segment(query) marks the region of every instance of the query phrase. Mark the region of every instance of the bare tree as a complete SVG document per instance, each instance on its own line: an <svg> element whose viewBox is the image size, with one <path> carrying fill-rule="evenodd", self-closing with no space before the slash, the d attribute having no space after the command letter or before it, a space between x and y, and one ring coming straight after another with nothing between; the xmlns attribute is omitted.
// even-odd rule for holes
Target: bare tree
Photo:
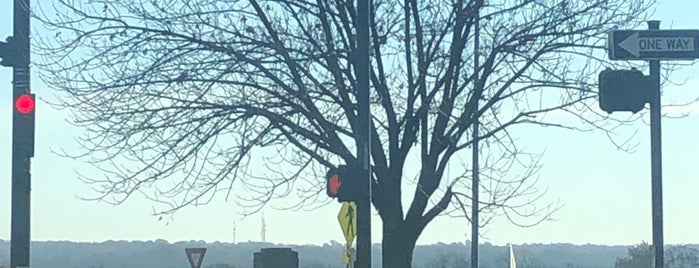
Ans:
<svg viewBox="0 0 699 268"><path fill-rule="evenodd" d="M61 94L56 106L74 109L74 123L86 131L80 142L85 151L72 157L82 158L104 171L104 178L89 176L82 179L95 187L96 199L118 204L137 193L165 205L155 214L170 214L185 206L208 203L216 194L237 194L236 201L254 211L271 200L295 193L301 198L298 207L324 203L322 173L340 163L355 163L356 133L364 131L357 128L354 56L356 50L354 1L339 0L211 1L199 0L149 1L59 0L51 12L38 11L38 18L50 34L36 38L44 80ZM472 144L469 133L476 116L482 125L484 213L506 216L511 222L532 219L526 226L547 219L557 206L536 204L543 191L535 188L538 155L526 153L511 131L518 125L554 126L575 129L611 131L598 121L606 116L597 113L593 90L599 68L606 63L603 52L606 31L640 22L653 1L639 0L540 0L462 1L373 0L371 80L373 203L383 222L383 267L410 267L414 246L423 229L454 202L469 188L467 158L460 161L462 152ZM481 45L477 52L483 64L476 69L472 66L475 13L480 13ZM419 163L410 205L401 199L412 176L406 170ZM559 119L564 116L578 118L584 125Z"/></svg>

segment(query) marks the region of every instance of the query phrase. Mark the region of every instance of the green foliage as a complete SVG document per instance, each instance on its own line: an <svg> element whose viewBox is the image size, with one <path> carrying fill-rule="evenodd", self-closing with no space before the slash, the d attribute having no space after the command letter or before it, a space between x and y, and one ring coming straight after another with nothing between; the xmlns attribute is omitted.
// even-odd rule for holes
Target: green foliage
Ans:
<svg viewBox="0 0 699 268"><path fill-rule="evenodd" d="M652 255L653 255L651 246L646 242L644 241L640 244L632 247L628 249L628 257L618 259L615 265L615 268L639 268L652 267Z"/></svg>
<svg viewBox="0 0 699 268"><path fill-rule="evenodd" d="M468 252L461 253L451 252L446 253L442 252L433 258L424 268L457 268L470 267L470 256ZM516 250L515 255L517 266L519 268L544 268L555 267L547 265L538 258L533 256L528 250ZM509 267L509 252L505 246L497 248L498 253L494 262L489 262L483 256L486 251L479 254L479 266L482 268L492 268ZM570 266L572 268L578 266Z"/></svg>
<svg viewBox="0 0 699 268"><path fill-rule="evenodd" d="M453 268L466 267L470 267L470 262L467 254L459 254L452 252L447 253L441 253L433 258L425 268Z"/></svg>
<svg viewBox="0 0 699 268"><path fill-rule="evenodd" d="M672 268L690 268L699 267L699 251L697 248L686 245L681 245L677 246L669 246L665 248L665 267ZM654 263L654 253L652 245L650 245L644 241L643 242L628 249L628 256L616 260L615 268L642 268L653 267Z"/></svg>
<svg viewBox="0 0 699 268"><path fill-rule="evenodd" d="M682 245L668 248L670 249L665 255L665 259L666 267L673 268L692 268L699 267L699 251L697 248L686 245Z"/></svg>

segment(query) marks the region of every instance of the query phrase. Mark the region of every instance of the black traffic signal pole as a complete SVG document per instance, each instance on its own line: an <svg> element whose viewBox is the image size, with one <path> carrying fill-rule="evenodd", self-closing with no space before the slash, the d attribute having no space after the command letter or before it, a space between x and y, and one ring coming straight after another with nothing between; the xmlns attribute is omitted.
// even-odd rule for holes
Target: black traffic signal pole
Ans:
<svg viewBox="0 0 699 268"><path fill-rule="evenodd" d="M357 37L357 43L354 60L357 85L356 89L358 106L357 134L358 145L357 152L359 161L364 168L362 169L364 174L360 177L359 190L359 197L357 201L357 251L356 268L371 268L371 184L370 143L371 123L369 107L370 84L369 79L370 57L369 53L370 45L370 33L369 29L370 15L370 4L371 0L357 0L357 20L355 25Z"/></svg>
<svg viewBox="0 0 699 268"><path fill-rule="evenodd" d="M652 213L652 236L655 260L655 268L663 268L664 264L663 218L662 183L662 163L661 118L660 68L660 60L649 60L650 74L650 78L653 84L650 102L650 121L651 155ZM648 21L648 30L659 30L660 21Z"/></svg>
<svg viewBox="0 0 699 268"><path fill-rule="evenodd" d="M28 268L30 261L30 190L31 186L30 159L33 155L33 122L34 110L28 115L22 115L13 104L13 113L12 148L12 192L11 227L10 268ZM29 41L30 25L30 0L14 0L14 23L13 38L8 43L10 48L6 56L11 58L13 70L13 103L21 95L30 93L30 45Z"/></svg>

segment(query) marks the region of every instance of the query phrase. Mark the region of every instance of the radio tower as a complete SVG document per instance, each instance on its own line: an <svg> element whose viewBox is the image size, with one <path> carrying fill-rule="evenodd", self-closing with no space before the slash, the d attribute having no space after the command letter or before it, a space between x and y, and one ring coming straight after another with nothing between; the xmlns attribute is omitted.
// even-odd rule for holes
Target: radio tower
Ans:
<svg viewBox="0 0 699 268"><path fill-rule="evenodd" d="M262 242L266 242L266 225L264 216L264 212L262 212L261 223L261 238Z"/></svg>

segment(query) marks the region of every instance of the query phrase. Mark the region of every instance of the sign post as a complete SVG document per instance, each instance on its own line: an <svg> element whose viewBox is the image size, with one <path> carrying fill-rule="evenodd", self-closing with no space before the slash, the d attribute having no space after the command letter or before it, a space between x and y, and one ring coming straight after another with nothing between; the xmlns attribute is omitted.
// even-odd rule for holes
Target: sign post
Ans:
<svg viewBox="0 0 699 268"><path fill-rule="evenodd" d="M354 240L357 235L357 205L353 202L344 202L338 214L338 221L345 237L348 248L351 247Z"/></svg>
<svg viewBox="0 0 699 268"><path fill-rule="evenodd" d="M206 252L206 248L186 248L185 251L187 255L188 260L190 264L191 268L200 268L203 262L204 257Z"/></svg>
<svg viewBox="0 0 699 268"><path fill-rule="evenodd" d="M353 248L345 248L343 251L343 261L346 265L346 268L354 268L354 263L356 260L356 250Z"/></svg>
<svg viewBox="0 0 699 268"><path fill-rule="evenodd" d="M659 59L649 60L650 76L653 88L650 100L650 125L651 147L651 177L652 211L652 234L653 246L655 253L655 268L664 268L664 245L663 208L662 185L662 177L661 116L660 64ZM655 30L659 29L660 21L648 21L648 28ZM695 53L697 46L693 46Z"/></svg>
<svg viewBox="0 0 699 268"><path fill-rule="evenodd" d="M352 245L354 240L357 235L357 206L355 202L344 202L338 214L338 221L344 235L346 239L346 247L343 251L343 262L349 267L354 267L354 262L356 258L356 251L352 250Z"/></svg>
<svg viewBox="0 0 699 268"><path fill-rule="evenodd" d="M608 36L608 52L610 60L641 60L648 61L650 70L649 79L651 86L649 102L650 106L651 171L652 215L652 244L654 251L654 268L663 268L664 264L663 211L662 180L661 106L660 79L660 60L693 60L699 58L699 30L659 30L660 21L648 21L648 30L631 30L611 31Z"/></svg>

